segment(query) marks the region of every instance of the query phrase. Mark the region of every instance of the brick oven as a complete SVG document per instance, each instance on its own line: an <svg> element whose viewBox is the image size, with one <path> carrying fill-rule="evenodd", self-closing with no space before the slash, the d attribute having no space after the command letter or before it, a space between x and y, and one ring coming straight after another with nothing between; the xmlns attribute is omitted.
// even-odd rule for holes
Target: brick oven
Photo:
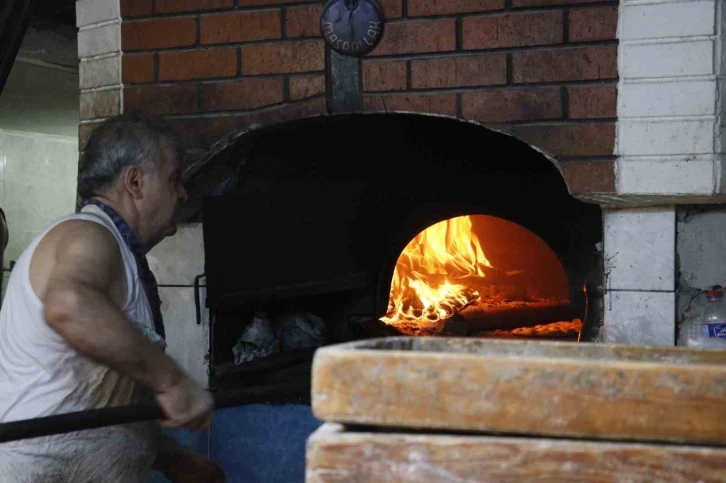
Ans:
<svg viewBox="0 0 726 483"><path fill-rule="evenodd" d="M327 48L319 25L324 2L297 0L78 0L81 101L80 146L101 119L133 108L166 116L183 135L188 145L187 181L192 198L181 214L184 224L179 235L156 248L149 256L159 279L167 314L172 352L203 382L219 387L240 382L277 384L260 376L259 368L305 374L296 364L311 357L305 352L234 366L231 347L256 311L279 305L317 312L337 340L391 330L375 322L385 314L398 256L421 231L444 220L471 214L477 223L494 223L480 233L505 233L509 222L529 235L508 235L506 243L482 235L484 253L497 253L486 294L505 293L508 300L556 286L563 311L552 320L583 320L582 342L596 340L599 327L632 327L631 320L642 320L631 341L674 345L678 321L691 307L695 289L726 281L726 273L702 270L710 263L692 250L680 253L677 241L697 239L706 252L719 251L721 241L705 217L719 217L723 199L721 130L722 8L716 0L381 0L385 21L381 43L363 58L345 56ZM554 267L535 282L505 253L530 235ZM194 280L201 281L197 305L195 309ZM537 263L522 261L534 273Z"/></svg>

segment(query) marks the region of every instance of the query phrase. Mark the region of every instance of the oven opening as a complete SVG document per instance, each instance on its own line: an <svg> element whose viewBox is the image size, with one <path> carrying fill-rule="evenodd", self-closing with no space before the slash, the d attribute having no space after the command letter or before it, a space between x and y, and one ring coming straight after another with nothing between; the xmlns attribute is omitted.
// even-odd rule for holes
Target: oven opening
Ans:
<svg viewBox="0 0 726 483"><path fill-rule="evenodd" d="M450 218L431 225L414 237L404 248L395 265L386 312L379 320L405 335L428 335L447 334L480 337L551 337L577 339L581 331L583 314L573 314L567 273L555 253L536 235L520 225L494 216L474 214Z"/></svg>

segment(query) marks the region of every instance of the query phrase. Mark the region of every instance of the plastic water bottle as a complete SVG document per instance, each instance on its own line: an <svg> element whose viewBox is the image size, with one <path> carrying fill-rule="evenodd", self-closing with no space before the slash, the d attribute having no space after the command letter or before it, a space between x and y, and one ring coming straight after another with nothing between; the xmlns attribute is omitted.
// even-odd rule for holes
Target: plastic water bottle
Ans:
<svg viewBox="0 0 726 483"><path fill-rule="evenodd" d="M699 317L686 323L682 329L685 336L685 345L689 347L712 348L726 348L726 300L724 297L724 289L718 285L712 287L705 292L706 299L706 303Z"/></svg>

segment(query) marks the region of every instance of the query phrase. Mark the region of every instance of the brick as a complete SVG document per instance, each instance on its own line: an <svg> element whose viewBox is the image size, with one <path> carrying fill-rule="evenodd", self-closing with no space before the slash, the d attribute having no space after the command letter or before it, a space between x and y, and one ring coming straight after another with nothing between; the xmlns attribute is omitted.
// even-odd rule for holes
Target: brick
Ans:
<svg viewBox="0 0 726 483"><path fill-rule="evenodd" d="M428 21L393 23L387 24L384 28L383 36L378 46L369 54L370 56L452 51L456 49L456 33L455 20L451 19Z"/></svg>
<svg viewBox="0 0 726 483"><path fill-rule="evenodd" d="M325 93L326 89L325 84L325 74L314 74L312 75L307 75L291 76L289 79L289 92L291 100L298 100L314 96Z"/></svg>
<svg viewBox="0 0 726 483"><path fill-rule="evenodd" d="M321 36L320 25L320 19L322 12L322 6L315 6L288 8L286 11L286 18L285 27L286 37L292 38Z"/></svg>
<svg viewBox="0 0 726 483"><path fill-rule="evenodd" d="M237 130L237 124L234 117L222 116L220 117L197 118L177 119L170 119L169 122L173 128L181 137L187 147L198 147L207 148L223 136L229 133Z"/></svg>
<svg viewBox="0 0 726 483"><path fill-rule="evenodd" d="M100 27L79 31L77 36L78 48L78 57L83 58L116 52L121 50L119 43L119 28L118 24L109 24Z"/></svg>
<svg viewBox="0 0 726 483"><path fill-rule="evenodd" d="M438 88L476 86L506 84L506 54L478 54L474 55L443 57L419 60L412 60L411 68L412 87L416 89L425 88Z"/></svg>
<svg viewBox="0 0 726 483"><path fill-rule="evenodd" d="M202 44L213 44L276 39L281 37L281 19L280 10L262 10L260 11L247 11L231 13L218 14L201 17L200 22L200 40Z"/></svg>
<svg viewBox="0 0 726 483"><path fill-rule="evenodd" d="M79 62L79 87L82 89L88 89L113 85L117 85L121 83L120 59L120 55Z"/></svg>
<svg viewBox="0 0 726 483"><path fill-rule="evenodd" d="M588 162L580 161L568 161L559 163L563 174L563 176L571 194L584 193L613 193L616 191L615 180L615 163L612 161Z"/></svg>
<svg viewBox="0 0 726 483"><path fill-rule="evenodd" d="M564 178L571 194L584 193L613 193L616 191L615 178L615 165L614 161L601 161L595 162L573 161L566 161L560 163Z"/></svg>
<svg viewBox="0 0 726 483"><path fill-rule="evenodd" d="M362 67L363 90L370 91L405 90L407 86L407 61L364 61Z"/></svg>
<svg viewBox="0 0 726 483"><path fill-rule="evenodd" d="M380 6L383 11L385 19L391 19L398 18L402 17L403 7L403 0L380 0L379 3Z"/></svg>
<svg viewBox="0 0 726 483"><path fill-rule="evenodd" d="M154 81L154 56L150 53L143 53L145 54L123 55L122 60L122 78L124 84L150 82Z"/></svg>
<svg viewBox="0 0 726 483"><path fill-rule="evenodd" d="M327 114L325 97L315 98L292 103L284 104L267 109L231 116L206 117L202 118L169 119L169 121L181 136L187 146L207 148L226 134L245 128L253 124L269 125L275 123L283 122L295 119Z"/></svg>
<svg viewBox="0 0 726 483"><path fill-rule="evenodd" d="M189 83L184 84L179 84L160 86L147 86L128 88L124 89L124 109L136 109L155 114L175 114L195 112L197 109L197 84Z"/></svg>
<svg viewBox="0 0 726 483"><path fill-rule="evenodd" d="M616 108L617 100L617 90L616 86L610 85L602 86L572 86L567 88L569 103L569 110L568 117L574 119L603 118L613 118L617 116Z"/></svg>
<svg viewBox="0 0 726 483"><path fill-rule="evenodd" d="M282 43L259 45L251 45L242 47L242 72L249 75L291 73L321 71L325 69L325 48L323 40L312 40L310 41L290 41Z"/></svg>
<svg viewBox="0 0 726 483"><path fill-rule="evenodd" d="M364 97L364 110L372 112L406 112L429 113L435 113L454 116L456 113L456 94L388 94L386 95L369 95Z"/></svg>
<svg viewBox="0 0 726 483"><path fill-rule="evenodd" d="M514 133L516 137L555 156L613 156L615 133L615 123L599 123L597 124L583 124L571 125L551 124L518 126L514 126Z"/></svg>
<svg viewBox="0 0 726 483"><path fill-rule="evenodd" d="M272 108L250 113L238 118L238 129L244 128L252 124L258 124L267 125L285 122L295 119L329 114L326 107L326 100L324 96L319 97L281 105Z"/></svg>
<svg viewBox="0 0 726 483"><path fill-rule="evenodd" d="M462 114L464 118L479 121L483 123L495 123L517 121L552 119L559 119L562 115L562 102L559 87L550 88L520 89L501 89L478 92L466 92L462 94Z"/></svg>
<svg viewBox="0 0 726 483"><path fill-rule="evenodd" d="M541 6L563 5L576 4L594 3L607 2L612 0L512 0L512 8L523 8Z"/></svg>
<svg viewBox="0 0 726 483"><path fill-rule="evenodd" d="M120 110L120 89L109 89L111 90L94 91L80 94L79 105L80 103L80 120L86 120L109 117L119 114Z"/></svg>
<svg viewBox="0 0 726 483"><path fill-rule="evenodd" d="M602 7L584 8L573 9L569 11L569 42L577 42L616 39L618 15L618 10L617 6L600 6Z"/></svg>
<svg viewBox="0 0 726 483"><path fill-rule="evenodd" d="M150 15L152 14L152 0L120 0L120 11L123 18ZM96 0L91 0L95 2Z"/></svg>
<svg viewBox="0 0 726 483"><path fill-rule="evenodd" d="M545 50L512 54L513 82L519 83L612 79L617 78L617 46L606 46L581 47L553 50Z"/></svg>
<svg viewBox="0 0 726 483"><path fill-rule="evenodd" d="M234 0L155 0L155 13L171 13L193 11L198 11L211 10L225 8L230 8L234 6Z"/></svg>
<svg viewBox="0 0 726 483"><path fill-rule="evenodd" d="M196 42L196 20L192 17L173 17L127 22L122 23L122 47L123 51L190 46Z"/></svg>
<svg viewBox="0 0 726 483"><path fill-rule="evenodd" d="M237 48L229 47L176 52L163 52L159 54L159 80L162 81L220 77L234 77L237 73Z"/></svg>
<svg viewBox="0 0 726 483"><path fill-rule="evenodd" d="M552 11L527 14L509 14L490 17L472 18L465 18L462 25L464 49L484 49L557 44L563 42L563 11Z"/></svg>
<svg viewBox="0 0 726 483"><path fill-rule="evenodd" d="M505 7L505 0L412 0L408 0L408 15L413 17L418 16L426 16L445 15L469 13L476 13L502 9Z"/></svg>
<svg viewBox="0 0 726 483"><path fill-rule="evenodd" d="M248 78L236 81L209 83L202 85L202 106L205 111L216 111L259 108L268 105L279 103L284 100L283 78Z"/></svg>

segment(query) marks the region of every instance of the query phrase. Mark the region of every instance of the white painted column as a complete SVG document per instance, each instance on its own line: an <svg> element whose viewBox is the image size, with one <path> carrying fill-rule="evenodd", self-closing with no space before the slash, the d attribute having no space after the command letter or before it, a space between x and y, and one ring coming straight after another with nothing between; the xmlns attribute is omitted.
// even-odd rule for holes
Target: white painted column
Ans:
<svg viewBox="0 0 726 483"><path fill-rule="evenodd" d="M717 0L623 0L620 5L618 30L619 46L618 126L617 130L616 153L619 157L616 164L617 192L623 195L676 195L684 202L721 192L720 169L719 120L717 115L720 38L719 18L721 2Z"/></svg>
<svg viewBox="0 0 726 483"><path fill-rule="evenodd" d="M675 344L675 256L676 223L674 207L659 208L636 208L604 211L604 225L605 284L606 288L604 322L606 329L615 328L618 332L627 334L629 341L634 343L671 346Z"/></svg>
<svg viewBox="0 0 726 483"><path fill-rule="evenodd" d="M122 113L121 48L121 20L119 0L76 0L76 13L78 32L79 79L80 95L80 123L82 132L85 125L99 122L108 117Z"/></svg>
<svg viewBox="0 0 726 483"><path fill-rule="evenodd" d="M722 199L720 117L721 29L722 2L718 0L621 0L619 10L619 66L616 183L618 198L627 205L628 201L646 198L655 203L661 198L664 204L715 202ZM606 277L605 326L624 328L633 320L640 317L649 327L642 333L631 332L633 341L670 345L675 344L676 302L676 219L674 206L652 208L628 208L604 213L604 248Z"/></svg>

